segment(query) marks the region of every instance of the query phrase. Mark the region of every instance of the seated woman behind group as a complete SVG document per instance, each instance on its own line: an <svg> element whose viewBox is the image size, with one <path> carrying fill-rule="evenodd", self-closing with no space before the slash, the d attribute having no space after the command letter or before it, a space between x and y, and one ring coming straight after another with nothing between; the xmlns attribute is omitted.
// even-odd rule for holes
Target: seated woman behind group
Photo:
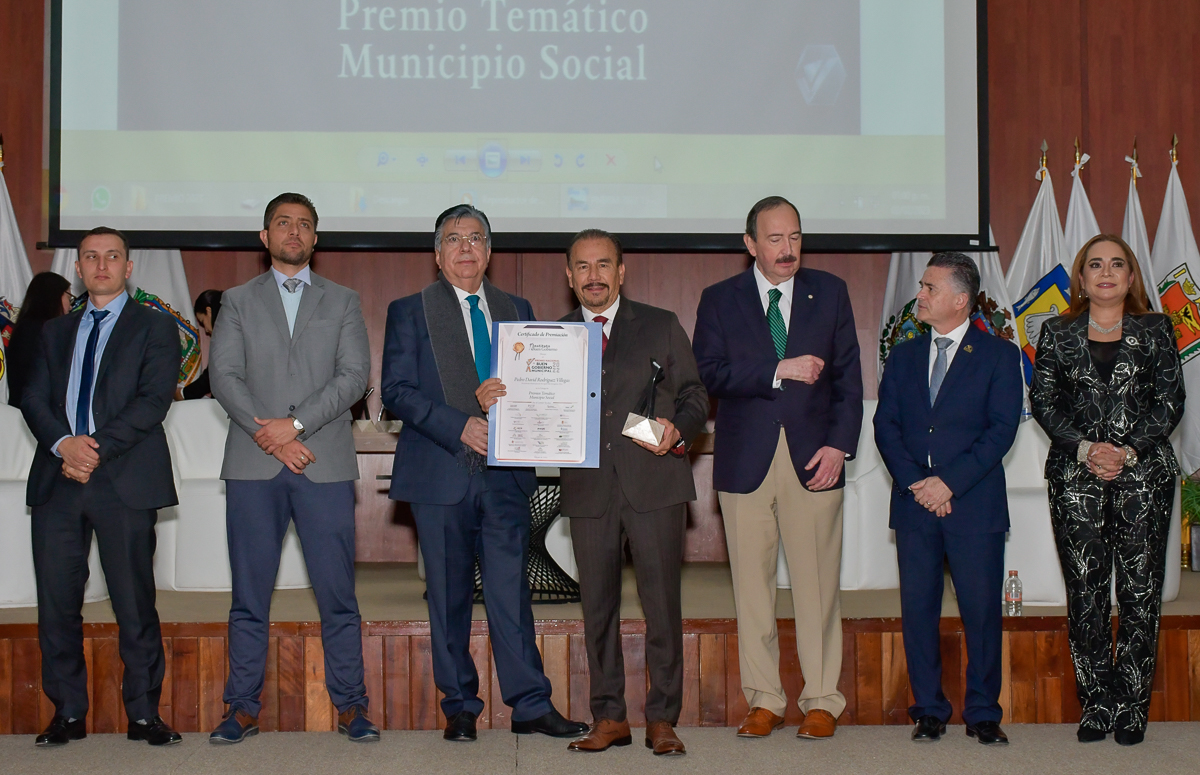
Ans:
<svg viewBox="0 0 1200 775"><path fill-rule="evenodd" d="M221 290L209 289L201 293L196 299L194 310L197 321L204 330L205 334L211 338L220 307L222 294ZM187 400L207 397L211 395L208 367L192 382L182 389L182 399Z"/></svg>
<svg viewBox="0 0 1200 775"><path fill-rule="evenodd" d="M19 408L31 370L43 326L49 320L69 312L72 300L69 280L53 272L43 272L35 275L26 291L5 355L8 375L9 395L8 402L11 406Z"/></svg>
<svg viewBox="0 0 1200 775"><path fill-rule="evenodd" d="M1183 415L1185 392L1173 326L1169 317L1151 312L1137 257L1120 237L1099 234L1084 245L1073 262L1070 309L1043 324L1038 342L1030 398L1032 414L1052 440L1046 466L1051 518L1067 592L1069 636L1082 715L1077 735L1081 743L1102 740L1110 730L1121 745L1141 743L1146 726L1154 672L1172 500L1179 468L1168 438ZM1115 566L1119 624L1114 655L1111 621L1110 583Z"/></svg>

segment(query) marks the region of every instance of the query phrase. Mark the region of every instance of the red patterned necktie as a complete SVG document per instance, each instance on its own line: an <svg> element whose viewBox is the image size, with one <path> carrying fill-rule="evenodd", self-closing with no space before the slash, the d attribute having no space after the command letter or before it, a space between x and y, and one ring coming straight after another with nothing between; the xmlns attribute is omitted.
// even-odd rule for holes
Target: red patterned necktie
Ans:
<svg viewBox="0 0 1200 775"><path fill-rule="evenodd" d="M601 315L593 317L593 322L599 323L603 326L608 323L608 318ZM602 355L606 350L609 339L608 334L603 334L602 345Z"/></svg>

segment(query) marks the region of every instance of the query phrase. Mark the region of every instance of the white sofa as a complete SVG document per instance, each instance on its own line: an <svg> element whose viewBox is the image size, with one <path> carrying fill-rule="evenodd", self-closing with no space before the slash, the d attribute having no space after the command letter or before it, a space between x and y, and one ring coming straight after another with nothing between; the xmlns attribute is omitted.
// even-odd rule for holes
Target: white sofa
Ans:
<svg viewBox="0 0 1200 775"><path fill-rule="evenodd" d="M32 553L30 511L26 505L26 490L28 475L37 444L26 425L20 411L5 404L0 404L0 608L30 607L37 605L36 585ZM85 602L97 602L107 599L108 594L96 544L93 538L89 561L89 578L85 588Z"/></svg>
<svg viewBox="0 0 1200 775"><path fill-rule="evenodd" d="M156 531L158 544L155 560L156 586L160 589L186 591L227 591L231 589L231 573L227 543L224 482L219 479L229 419L217 401L207 398L173 403L164 424L171 453L179 500L179 506L160 510ZM285 538L276 583L277 590L311 587L294 525L290 525Z"/></svg>

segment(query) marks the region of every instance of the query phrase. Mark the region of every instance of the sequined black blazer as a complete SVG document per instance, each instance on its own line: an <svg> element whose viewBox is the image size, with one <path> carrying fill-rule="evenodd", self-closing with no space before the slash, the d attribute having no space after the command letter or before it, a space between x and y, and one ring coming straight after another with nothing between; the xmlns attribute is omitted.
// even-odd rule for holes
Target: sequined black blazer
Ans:
<svg viewBox="0 0 1200 775"><path fill-rule="evenodd" d="M1073 320L1060 317L1049 320L1042 327L1036 355L1030 401L1033 416L1051 438L1051 447L1044 473L1048 480L1066 482L1094 476L1076 458L1079 441L1107 442L1120 446L1131 446L1137 451L1138 464L1124 469L1116 481L1162 483L1179 475L1179 467L1168 438L1184 414L1185 390L1173 326L1166 315L1124 316L1121 341L1110 382L1105 384L1093 363L1088 344L1089 314L1085 312Z"/></svg>

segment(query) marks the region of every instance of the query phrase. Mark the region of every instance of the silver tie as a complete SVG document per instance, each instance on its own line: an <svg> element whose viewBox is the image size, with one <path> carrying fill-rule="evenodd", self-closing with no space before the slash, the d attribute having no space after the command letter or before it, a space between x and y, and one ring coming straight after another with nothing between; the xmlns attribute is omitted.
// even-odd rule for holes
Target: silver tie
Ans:
<svg viewBox="0 0 1200 775"><path fill-rule="evenodd" d="M283 282L284 288L290 293L295 293L300 286L302 285L303 281L297 278L289 278Z"/></svg>
<svg viewBox="0 0 1200 775"><path fill-rule="evenodd" d="M947 349L954 341L948 337L938 337L935 341L938 351L930 380L929 390L930 396L930 405L933 406L947 371Z"/></svg>

